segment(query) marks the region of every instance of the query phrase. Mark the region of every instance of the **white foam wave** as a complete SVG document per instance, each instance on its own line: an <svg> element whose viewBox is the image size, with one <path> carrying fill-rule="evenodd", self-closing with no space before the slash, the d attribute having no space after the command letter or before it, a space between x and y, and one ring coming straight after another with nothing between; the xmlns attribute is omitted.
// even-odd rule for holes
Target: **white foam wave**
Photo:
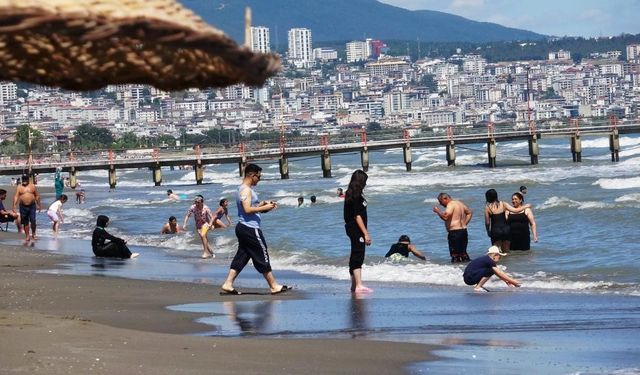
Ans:
<svg viewBox="0 0 640 375"><path fill-rule="evenodd" d="M377 263L369 263L364 265L362 277L364 281L388 283L401 283L422 284L465 287L462 275L465 266L459 265L443 265L426 262L419 262L410 260L406 262L394 262L388 260ZM612 282L600 281L574 281L558 276L551 276L543 272L537 272L528 275L522 274L514 274L513 276L520 280L525 288L564 291L579 291L600 292L626 286ZM344 265L332 265L309 262L309 256L303 256L299 253L282 257L272 257L272 262L277 269L288 270L325 277L337 280L349 280L349 275ZM504 289L508 288L499 278L492 278L487 285L490 289ZM627 294L637 293L637 290L623 292ZM506 266L498 266L505 270Z"/></svg>
<svg viewBox="0 0 640 375"><path fill-rule="evenodd" d="M592 209L599 209L612 208L616 206L610 203L595 201L589 201L581 202L570 199L565 197L560 197L554 196L549 198L542 204L534 208L542 210L560 207L566 207L575 208L579 210Z"/></svg>
<svg viewBox="0 0 640 375"><path fill-rule="evenodd" d="M609 190L616 189L621 189L640 188L640 177L633 177L631 178L617 178L599 179L593 183L595 185L599 185L601 188Z"/></svg>
<svg viewBox="0 0 640 375"><path fill-rule="evenodd" d="M625 203L640 203L640 193L634 193L636 194L632 194L624 195L620 197L615 199L616 202Z"/></svg>

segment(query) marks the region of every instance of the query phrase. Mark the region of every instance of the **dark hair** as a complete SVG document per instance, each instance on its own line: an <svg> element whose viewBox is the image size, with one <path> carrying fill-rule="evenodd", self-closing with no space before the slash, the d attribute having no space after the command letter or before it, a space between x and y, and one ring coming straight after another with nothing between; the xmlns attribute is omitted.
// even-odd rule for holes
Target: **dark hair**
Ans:
<svg viewBox="0 0 640 375"><path fill-rule="evenodd" d="M177 220L175 216L170 216L169 219L169 221Z"/></svg>
<svg viewBox="0 0 640 375"><path fill-rule="evenodd" d="M65 194L61 194L63 195L60 195L59 199L62 201L66 201L65 202L68 200L68 196Z"/></svg>
<svg viewBox="0 0 640 375"><path fill-rule="evenodd" d="M437 200L440 202L442 199L446 198L451 199L451 197L448 193L442 192L437 196Z"/></svg>
<svg viewBox="0 0 640 375"><path fill-rule="evenodd" d="M519 192L515 192L511 197L516 196L522 201L520 202L524 202L524 195Z"/></svg>
<svg viewBox="0 0 640 375"><path fill-rule="evenodd" d="M0 195L5 194L8 192L4 189L0 189Z"/></svg>
<svg viewBox="0 0 640 375"><path fill-rule="evenodd" d="M311 198L310 199L312 203L316 202L316 197L317 196L313 195L309 197Z"/></svg>
<svg viewBox="0 0 640 375"><path fill-rule="evenodd" d="M494 203L498 201L498 194L496 190L494 189L488 189L485 194L486 202L489 203Z"/></svg>
<svg viewBox="0 0 640 375"><path fill-rule="evenodd" d="M25 174L26 175L22 175L21 182L23 183L26 182L24 181L29 182L29 176Z"/></svg>
<svg viewBox="0 0 640 375"><path fill-rule="evenodd" d="M527 190L527 187L523 185L522 187L521 185L519 189L521 193L523 190Z"/></svg>
<svg viewBox="0 0 640 375"><path fill-rule="evenodd" d="M219 203L220 206L223 206L224 203L228 201L228 199L224 198L220 200Z"/></svg>
<svg viewBox="0 0 640 375"><path fill-rule="evenodd" d="M168 189L167 192L167 194L172 194L173 193L171 189Z"/></svg>
<svg viewBox="0 0 640 375"><path fill-rule="evenodd" d="M404 234L399 237L398 242L408 242L410 243L411 241L409 236L405 234Z"/></svg>
<svg viewBox="0 0 640 375"><path fill-rule="evenodd" d="M255 164L249 163L251 164L247 164L244 170L245 176L248 174L256 174L262 171L262 168L259 166Z"/></svg>
<svg viewBox="0 0 640 375"><path fill-rule="evenodd" d="M362 194L368 178L368 176L363 170L357 170L353 172L349 185L345 194L345 201L350 202L355 200L359 200L362 196Z"/></svg>
<svg viewBox="0 0 640 375"><path fill-rule="evenodd" d="M109 217L105 215L99 215L97 218L96 226L99 227L104 228L107 224L109 221Z"/></svg>

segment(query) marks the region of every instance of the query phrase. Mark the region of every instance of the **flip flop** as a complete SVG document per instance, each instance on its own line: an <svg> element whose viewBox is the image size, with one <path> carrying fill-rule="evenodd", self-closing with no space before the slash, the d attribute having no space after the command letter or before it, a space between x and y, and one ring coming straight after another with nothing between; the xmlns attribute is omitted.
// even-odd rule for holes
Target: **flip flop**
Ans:
<svg viewBox="0 0 640 375"><path fill-rule="evenodd" d="M239 295L243 294L235 289L231 289L233 290L224 290L220 291L220 295Z"/></svg>
<svg viewBox="0 0 640 375"><path fill-rule="evenodd" d="M284 293L291 290L292 288L284 284L280 290L275 292L271 292L271 295L275 295L279 294Z"/></svg>

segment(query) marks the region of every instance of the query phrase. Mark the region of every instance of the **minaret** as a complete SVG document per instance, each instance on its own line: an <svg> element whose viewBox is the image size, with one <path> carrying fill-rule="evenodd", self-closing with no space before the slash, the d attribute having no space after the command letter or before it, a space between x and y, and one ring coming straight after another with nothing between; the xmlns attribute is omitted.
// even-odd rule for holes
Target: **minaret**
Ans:
<svg viewBox="0 0 640 375"><path fill-rule="evenodd" d="M251 8L246 6L245 11L245 39L244 43L245 47L250 48L251 48L252 40L251 30L252 18Z"/></svg>

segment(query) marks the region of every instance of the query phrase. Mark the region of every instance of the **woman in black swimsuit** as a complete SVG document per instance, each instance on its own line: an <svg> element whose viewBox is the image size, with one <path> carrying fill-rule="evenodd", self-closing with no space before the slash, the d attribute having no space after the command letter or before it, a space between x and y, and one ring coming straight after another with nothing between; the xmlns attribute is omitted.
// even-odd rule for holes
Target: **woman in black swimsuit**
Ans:
<svg viewBox="0 0 640 375"><path fill-rule="evenodd" d="M534 242L538 242L537 228L532 209L528 208L520 213L511 213L507 212L507 223L509 224L511 233L510 248L514 250L530 250L530 238L532 233ZM512 202L514 207L517 208L521 207L525 199L521 193L517 192L512 195Z"/></svg>
<svg viewBox="0 0 640 375"><path fill-rule="evenodd" d="M505 212L519 213L530 207L528 204L519 208L515 208L507 203L499 201L497 191L494 189L488 189L485 194L486 199L485 214L485 226L487 230L487 234L491 239L492 245L497 246L503 251L508 251L510 248L510 241L511 237L509 224L507 224Z"/></svg>

